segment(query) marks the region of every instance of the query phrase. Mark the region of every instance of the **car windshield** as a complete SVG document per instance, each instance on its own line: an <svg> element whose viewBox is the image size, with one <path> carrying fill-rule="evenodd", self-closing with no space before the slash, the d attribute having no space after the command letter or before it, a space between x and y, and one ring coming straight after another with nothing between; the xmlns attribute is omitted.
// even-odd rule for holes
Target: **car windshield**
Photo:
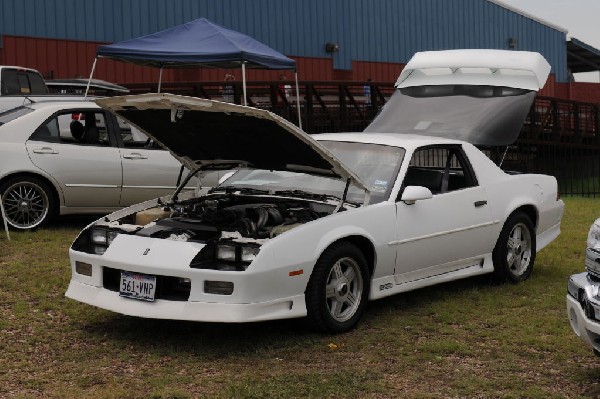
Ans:
<svg viewBox="0 0 600 399"><path fill-rule="evenodd" d="M24 106L20 106L6 111L0 112L0 126L11 121L16 119L33 111L33 109Z"/></svg>
<svg viewBox="0 0 600 399"><path fill-rule="evenodd" d="M359 176L371 191L370 204L381 202L388 198L406 151L402 148L376 144L334 141L319 141L326 147L351 170ZM249 169L244 169L237 172L223 183L219 188L235 187L272 192L287 192L293 195L298 195L304 192L308 194L323 195L329 195L342 198L346 183L340 179L318 176L311 174L283 171L276 171ZM365 195L364 191L355 186L350 186L347 197L348 202L363 203Z"/></svg>

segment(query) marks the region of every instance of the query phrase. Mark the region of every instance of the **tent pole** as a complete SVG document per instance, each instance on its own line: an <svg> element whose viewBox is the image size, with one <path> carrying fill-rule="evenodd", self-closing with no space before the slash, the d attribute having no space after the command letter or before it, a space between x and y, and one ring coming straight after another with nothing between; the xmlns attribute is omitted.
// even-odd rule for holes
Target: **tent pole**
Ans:
<svg viewBox="0 0 600 399"><path fill-rule="evenodd" d="M246 67L245 69L246 61L242 62L242 70L243 90L243 105L245 106L247 105L247 101L246 84Z"/></svg>
<svg viewBox="0 0 600 399"><path fill-rule="evenodd" d="M298 125L301 130L302 130L302 121L300 103L299 85L298 80L298 74L297 70L295 70L295 74L296 94L296 101L298 116Z"/></svg>
<svg viewBox="0 0 600 399"><path fill-rule="evenodd" d="M84 97L84 102L87 98L88 94L92 78L95 71L97 61L98 57L97 56L94 60L91 72L88 80Z"/></svg>
<svg viewBox="0 0 600 399"><path fill-rule="evenodd" d="M161 91L162 75L163 70L163 66L161 66L159 72L159 80L157 93L160 93Z"/></svg>
<svg viewBox="0 0 600 399"><path fill-rule="evenodd" d="M10 236L8 227L7 220L3 204L2 198L2 194L0 192L0 213L4 222L4 226L7 238L10 242Z"/></svg>

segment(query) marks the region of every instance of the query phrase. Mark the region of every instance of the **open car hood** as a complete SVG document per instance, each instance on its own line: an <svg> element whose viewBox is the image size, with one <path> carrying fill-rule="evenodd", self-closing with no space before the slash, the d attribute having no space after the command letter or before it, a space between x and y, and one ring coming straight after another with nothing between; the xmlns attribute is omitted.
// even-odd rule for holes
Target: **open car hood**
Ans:
<svg viewBox="0 0 600 399"><path fill-rule="evenodd" d="M366 128L364 132L402 133L441 137L462 140L478 145L510 145L517 139L537 91L544 86L550 70L550 65L540 54L531 52L496 50L447 50L416 53L405 67L396 83L396 91L373 122Z"/></svg>
<svg viewBox="0 0 600 399"><path fill-rule="evenodd" d="M142 131L168 150L189 169L223 170L241 167L309 173L324 176L341 178L368 192L364 182L323 146L290 122L266 110L215 101L169 94L144 94L100 99L96 101L100 106L117 114Z"/></svg>

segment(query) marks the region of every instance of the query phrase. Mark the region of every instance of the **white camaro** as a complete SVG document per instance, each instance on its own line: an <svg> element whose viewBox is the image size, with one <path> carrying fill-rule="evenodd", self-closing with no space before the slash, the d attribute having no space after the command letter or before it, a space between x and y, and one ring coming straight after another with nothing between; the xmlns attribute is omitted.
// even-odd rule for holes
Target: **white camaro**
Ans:
<svg viewBox="0 0 600 399"><path fill-rule="evenodd" d="M537 90L544 84L550 67L539 54L497 51L463 50L417 54L404 70L397 84L398 90L366 132L309 136L293 125L265 110L166 94L152 94L99 100L99 104L150 135L195 173L235 168L239 171L206 195L179 192L118 211L86 227L70 248L72 278L66 295L76 300L127 315L154 318L225 322L244 322L307 316L316 329L338 333L352 328L361 317L368 301L442 282L493 272L501 280L519 282L530 276L537 252L558 236L563 209L554 177L530 174L508 175L472 144L505 145L517 136Z"/></svg>

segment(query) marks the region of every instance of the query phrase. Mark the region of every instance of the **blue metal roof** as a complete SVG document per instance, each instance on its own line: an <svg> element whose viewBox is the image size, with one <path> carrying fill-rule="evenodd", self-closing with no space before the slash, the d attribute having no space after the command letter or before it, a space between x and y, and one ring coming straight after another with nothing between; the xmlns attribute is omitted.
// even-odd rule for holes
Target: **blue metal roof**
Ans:
<svg viewBox="0 0 600 399"><path fill-rule="evenodd" d="M286 55L310 57L332 57L336 69L351 69L353 60L405 63L416 51L464 48L482 48L509 49L509 38L513 38L517 49L540 52L547 58L558 81L567 81L566 33L558 28L510 10L495 1L479 0L201 0L1 0L0 5L0 33L4 34L108 42L116 42L160 31L202 17L249 35ZM339 44L339 51L331 54L324 52L327 41Z"/></svg>

